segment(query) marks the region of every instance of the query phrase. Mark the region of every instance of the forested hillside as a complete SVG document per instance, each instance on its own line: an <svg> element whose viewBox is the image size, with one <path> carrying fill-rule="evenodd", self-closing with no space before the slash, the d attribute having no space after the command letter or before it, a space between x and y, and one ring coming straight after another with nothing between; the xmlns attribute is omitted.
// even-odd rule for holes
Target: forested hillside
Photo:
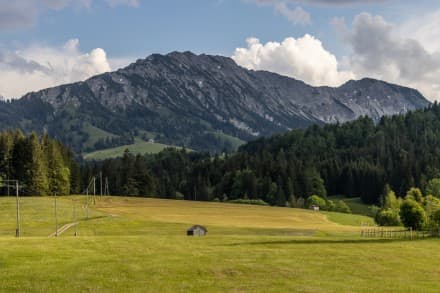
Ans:
<svg viewBox="0 0 440 293"><path fill-rule="evenodd" d="M313 194L322 196L333 195L360 196L365 203L377 203L386 183L399 195L404 195L409 188L415 186L424 189L429 179L440 176L440 106L435 104L426 109L389 117L383 117L377 125L369 118L365 117L349 123L320 126L312 126L305 130L294 130L285 134L257 140L242 146L237 153L223 157L197 153L189 153L184 150L166 150L158 155L134 156L128 153L122 158L91 164L85 167L85 177L97 172L102 164L105 176L109 177L111 192L115 194L135 195L140 194L174 198L180 196L193 200L234 199L240 198L261 199L273 205L284 205L293 199L306 198Z"/></svg>
<svg viewBox="0 0 440 293"><path fill-rule="evenodd" d="M7 194L8 190L7 185L14 185L7 180L18 180L20 187L20 194L29 195L43 195L60 194L64 195L79 192L80 182L80 170L70 151L57 141L50 139L48 135L40 137L33 133L28 136L24 136L20 131L5 131L0 134L0 184L2 194ZM15 188L11 187L9 191L15 194Z"/></svg>
<svg viewBox="0 0 440 293"><path fill-rule="evenodd" d="M34 133L26 137L20 131L0 133L0 177L4 179L19 179L23 194L66 194L79 192L91 179L102 171L103 177L108 179L111 194L154 196L169 198L183 198L191 200L207 200L260 199L272 205L280 205L317 195L324 197L328 195L343 195L360 198L367 203L377 203L387 182L398 195L404 195L412 187L419 187L424 191L429 180L440 177L440 106L435 104L426 109L389 117L383 117L377 125L370 118L364 117L352 122L321 126L312 126L305 130L294 130L285 134L262 139L243 145L237 153L211 156L207 153L189 152L185 150L167 149L156 155L136 156L126 152L123 157L100 162L84 163L80 169L69 150L46 135L39 137Z"/></svg>

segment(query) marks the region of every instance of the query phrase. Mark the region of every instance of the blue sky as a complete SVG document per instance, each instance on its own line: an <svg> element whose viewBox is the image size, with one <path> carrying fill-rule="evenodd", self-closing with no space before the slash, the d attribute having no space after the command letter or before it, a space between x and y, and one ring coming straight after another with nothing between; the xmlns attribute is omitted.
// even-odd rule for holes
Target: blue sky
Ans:
<svg viewBox="0 0 440 293"><path fill-rule="evenodd" d="M257 5L252 1L230 0L141 0L137 6L120 5L112 8L103 1L95 1L89 6L50 10L43 10L35 24L0 32L0 41L3 46L36 42L56 46L72 38L78 38L81 43L81 48L86 51L99 47L103 47L110 56L119 57L133 56L140 57L153 53L165 53L175 50L190 50L196 52L230 55L236 47L244 44L246 37L257 37L264 41L282 40L286 37L299 37L307 33L314 35L323 41L326 47L335 52L343 48L332 39L338 38L337 32L329 25L332 17L345 17L349 22L356 15L362 12L384 15L390 21L398 21L415 8L410 1L389 1L389 4L380 3L341 5L299 5L311 14L312 21L310 25L294 24L278 13L269 5ZM432 9L427 0L425 10ZM423 11L419 3L417 9Z"/></svg>
<svg viewBox="0 0 440 293"><path fill-rule="evenodd" d="M115 69L139 58L143 58L152 53L167 53L175 50L232 56L237 63L248 68L270 70L318 85L338 85L350 78L374 77L418 88L431 99L440 98L436 93L440 86L434 77L440 72L440 34L440 3L431 0L411 1L377 0L364 1L356 0L144 0L22 0L14 1L0 0L0 94L9 97L17 97L26 92L62 83L80 80L101 72ZM423 69L426 63L426 73L408 74L408 57L415 58L410 63ZM387 44L391 52L385 52L377 43ZM259 39L250 43L245 40L252 37ZM14 86L14 80L20 80L20 87ZM238 55L236 48L243 48ZM276 42L275 47L267 42ZM313 38L303 38L306 34ZM368 45L370 37L373 45Z"/></svg>

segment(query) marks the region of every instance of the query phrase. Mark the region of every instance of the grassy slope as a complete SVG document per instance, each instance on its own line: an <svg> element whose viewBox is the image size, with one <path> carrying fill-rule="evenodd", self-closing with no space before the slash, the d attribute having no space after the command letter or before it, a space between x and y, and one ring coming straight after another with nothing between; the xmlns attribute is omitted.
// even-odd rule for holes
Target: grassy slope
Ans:
<svg viewBox="0 0 440 293"><path fill-rule="evenodd" d="M306 210L212 203L205 203L148 199L110 198L99 200L93 216L106 216L83 222L79 225L79 237L71 237L72 230L57 239L49 239L45 236L52 225L53 207L51 198L25 198L23 202L23 214L33 221L41 217L45 220L28 235L43 235L18 239L8 236L0 237L0 266L2 273L1 291L94 291L206 292L249 291L278 292L283 291L324 292L377 291L381 292L410 291L438 292L440 272L437 261L440 257L440 241L436 239L415 241L377 241L360 238L358 234L359 227L330 222L329 218L347 224L367 219L357 216L348 216L344 219ZM14 227L14 208L13 199L1 198L0 233L6 236ZM193 223L206 224L209 230L208 237L197 238L185 237L185 229ZM71 198L64 198L58 202L64 210L64 221L70 221L72 207ZM84 209L79 209L80 218L84 216ZM50 226L45 228L44 221Z"/></svg>
<svg viewBox="0 0 440 293"><path fill-rule="evenodd" d="M159 153L159 152L168 147L173 147L168 145L157 143L152 143L143 141L139 139L136 139L135 143L131 145L127 145L106 149L92 152L84 155L84 159L89 160L101 160L109 158L113 158L122 156L125 150L127 149L133 154Z"/></svg>
<svg viewBox="0 0 440 293"><path fill-rule="evenodd" d="M85 147L93 147L95 143L102 139L117 137L117 135L112 134L94 126L88 123L86 123L83 130L84 131L89 134L89 138L87 142L85 143Z"/></svg>
<svg viewBox="0 0 440 293"><path fill-rule="evenodd" d="M364 204L359 197L354 198L350 198L339 196L332 196L328 198L335 201L338 200L343 200L351 209L354 214L364 215L368 216L372 216L370 207L372 206L370 205Z"/></svg>
<svg viewBox="0 0 440 293"><path fill-rule="evenodd" d="M212 132L218 139L222 139L221 140L230 142L234 149L238 149L239 147L245 143L246 142L236 137L226 134L222 132Z"/></svg>

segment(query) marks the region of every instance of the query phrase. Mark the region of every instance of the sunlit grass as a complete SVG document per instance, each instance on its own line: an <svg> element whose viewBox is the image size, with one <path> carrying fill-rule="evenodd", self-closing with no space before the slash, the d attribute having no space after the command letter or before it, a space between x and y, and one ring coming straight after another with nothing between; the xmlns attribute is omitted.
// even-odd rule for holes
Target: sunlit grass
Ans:
<svg viewBox="0 0 440 293"><path fill-rule="evenodd" d="M361 217L334 213L321 213L305 210L213 203L174 201L154 199L107 197L100 199L90 212L90 220L85 220L85 212L82 207L79 213L78 238L73 236L73 229L57 238L46 238L53 229L53 197L38 198L24 198L22 203L24 237L16 240L9 232L14 232L14 199L0 198L1 215L0 238L0 269L2 276L0 291L73 292L258 292L436 292L440 290L439 277L440 241L436 239L412 241L399 241L366 239L359 237L359 221L367 220ZM73 201L85 203L84 197L68 197L59 199L59 206L63 211L62 223L72 221ZM208 236L196 238L185 236L186 228L194 223L208 226Z"/></svg>

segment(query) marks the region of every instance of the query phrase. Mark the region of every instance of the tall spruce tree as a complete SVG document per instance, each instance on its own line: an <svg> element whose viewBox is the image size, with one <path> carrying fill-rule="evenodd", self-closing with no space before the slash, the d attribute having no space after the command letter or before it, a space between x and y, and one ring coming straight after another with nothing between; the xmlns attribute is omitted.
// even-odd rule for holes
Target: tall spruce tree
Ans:
<svg viewBox="0 0 440 293"><path fill-rule="evenodd" d="M25 180L27 192L32 195L46 195L49 191L48 168L48 164L45 153L42 146L36 133L32 133L26 140L26 152L28 152L30 159L27 163L25 172L26 176Z"/></svg>

